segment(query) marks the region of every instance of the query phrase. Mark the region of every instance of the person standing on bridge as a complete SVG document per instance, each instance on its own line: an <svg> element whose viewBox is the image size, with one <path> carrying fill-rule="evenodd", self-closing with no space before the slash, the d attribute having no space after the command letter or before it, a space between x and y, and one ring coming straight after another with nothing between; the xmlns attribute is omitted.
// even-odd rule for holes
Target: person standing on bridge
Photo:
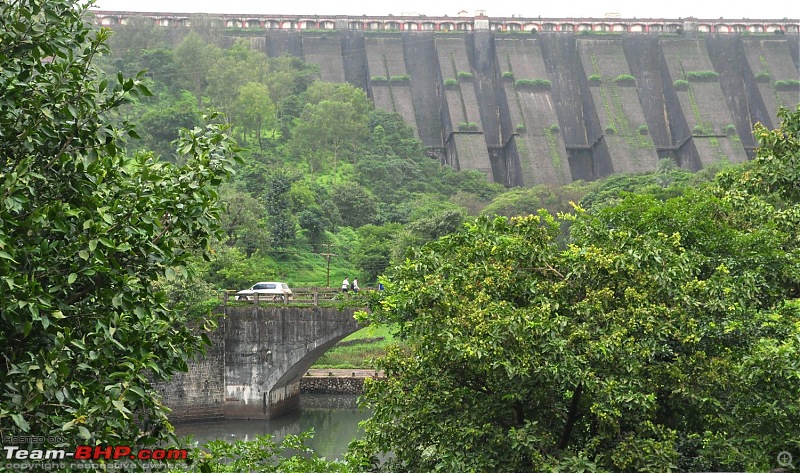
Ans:
<svg viewBox="0 0 800 473"><path fill-rule="evenodd" d="M359 289L357 278L355 278L353 279L352 288L355 293L359 292L360 287Z"/></svg>
<svg viewBox="0 0 800 473"><path fill-rule="evenodd" d="M350 285L349 281L347 277L346 276L344 280L343 280L341 288L342 292L347 293L349 289Z"/></svg>

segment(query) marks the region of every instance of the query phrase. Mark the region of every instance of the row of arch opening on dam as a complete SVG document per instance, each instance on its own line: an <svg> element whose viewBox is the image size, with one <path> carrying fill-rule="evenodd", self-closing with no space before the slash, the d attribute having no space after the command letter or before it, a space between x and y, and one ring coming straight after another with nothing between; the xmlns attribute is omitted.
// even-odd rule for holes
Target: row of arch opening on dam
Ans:
<svg viewBox="0 0 800 473"><path fill-rule="evenodd" d="M364 89L378 108L398 113L410 124L430 156L456 168L481 171L492 181L509 186L568 183L575 180L592 180L612 174L655 171L659 159L670 158L683 169L698 170L718 161L740 162L753 157L757 145L751 130L756 122L775 129L779 107L794 108L800 101L800 35L748 34L587 34L559 33L513 34L478 31L459 33L342 31L307 32L263 31L247 36L253 46L271 56L294 55L319 66L323 81L347 82Z"/></svg>

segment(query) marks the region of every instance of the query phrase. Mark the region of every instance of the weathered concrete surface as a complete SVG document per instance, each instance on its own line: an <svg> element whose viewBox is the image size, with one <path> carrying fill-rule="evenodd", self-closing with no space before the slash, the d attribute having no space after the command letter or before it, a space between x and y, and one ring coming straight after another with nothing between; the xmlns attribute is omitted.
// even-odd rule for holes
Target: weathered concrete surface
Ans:
<svg viewBox="0 0 800 473"><path fill-rule="evenodd" d="M171 420L188 422L220 419L224 419L224 396L225 324L223 323L216 331L207 334L212 344L206 351L205 356L190 363L188 372L176 374L169 383L156 383L156 390L161 394L163 404L171 408L172 412L169 416Z"/></svg>
<svg viewBox="0 0 800 473"><path fill-rule="evenodd" d="M219 329L211 335L213 345L205 357L190 363L189 372L160 387L165 404L173 410L171 419L178 422L217 418L238 419L267 419L297 407L299 402L300 378L319 357L340 340L359 328L353 316L355 309L339 310L335 308L270 306L243 306L239 307L227 307Z"/></svg>
<svg viewBox="0 0 800 473"><path fill-rule="evenodd" d="M349 82L368 91L377 107L400 113L413 127L430 155L457 168L481 171L491 180L510 186L567 183L577 179L590 180L621 172L641 172L654 169L659 158L670 158L683 168L695 170L719 161L739 162L754 156L755 142L750 129L758 121L774 129L778 106L795 107L800 100L800 91L794 82L800 75L800 34L711 34L694 31L664 34L627 33L595 35L568 33L507 34L485 31L437 33L421 31L371 32L350 31L264 32L263 36L249 36L253 45L270 55L293 54L319 65L323 79ZM517 80L542 81L548 86L532 91L514 86ZM373 85L370 78L409 74L408 80ZM695 81L696 73L717 73L719 77ZM615 80L629 74L635 79L624 82ZM474 123L474 130L458 129Z"/></svg>

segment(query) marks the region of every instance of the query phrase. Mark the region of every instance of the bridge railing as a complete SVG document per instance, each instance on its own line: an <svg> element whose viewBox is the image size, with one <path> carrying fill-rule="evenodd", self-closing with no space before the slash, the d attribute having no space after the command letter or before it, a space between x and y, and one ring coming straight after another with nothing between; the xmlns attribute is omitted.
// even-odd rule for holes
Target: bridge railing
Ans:
<svg viewBox="0 0 800 473"><path fill-rule="evenodd" d="M299 288L292 288L292 294L287 297L279 295L265 294L256 294L248 295L246 300L237 300L237 290L224 290L221 297L224 306L235 304L236 305L250 304L277 305L309 305L316 306L322 304L333 304L347 299L352 297L354 293L343 293L339 288L321 287L301 287ZM362 288L361 291L367 291L374 290L373 288Z"/></svg>

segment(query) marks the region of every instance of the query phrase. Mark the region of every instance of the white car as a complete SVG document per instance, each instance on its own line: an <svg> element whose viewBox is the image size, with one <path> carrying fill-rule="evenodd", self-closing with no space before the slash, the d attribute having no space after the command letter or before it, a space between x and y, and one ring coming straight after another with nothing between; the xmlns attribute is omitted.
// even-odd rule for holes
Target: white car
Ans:
<svg viewBox="0 0 800 473"><path fill-rule="evenodd" d="M284 300L284 295L287 300L291 300L292 291L286 283L280 282L258 282L249 289L240 291L236 293L236 300L255 300L255 295L259 294L259 300L270 300L277 301Z"/></svg>

